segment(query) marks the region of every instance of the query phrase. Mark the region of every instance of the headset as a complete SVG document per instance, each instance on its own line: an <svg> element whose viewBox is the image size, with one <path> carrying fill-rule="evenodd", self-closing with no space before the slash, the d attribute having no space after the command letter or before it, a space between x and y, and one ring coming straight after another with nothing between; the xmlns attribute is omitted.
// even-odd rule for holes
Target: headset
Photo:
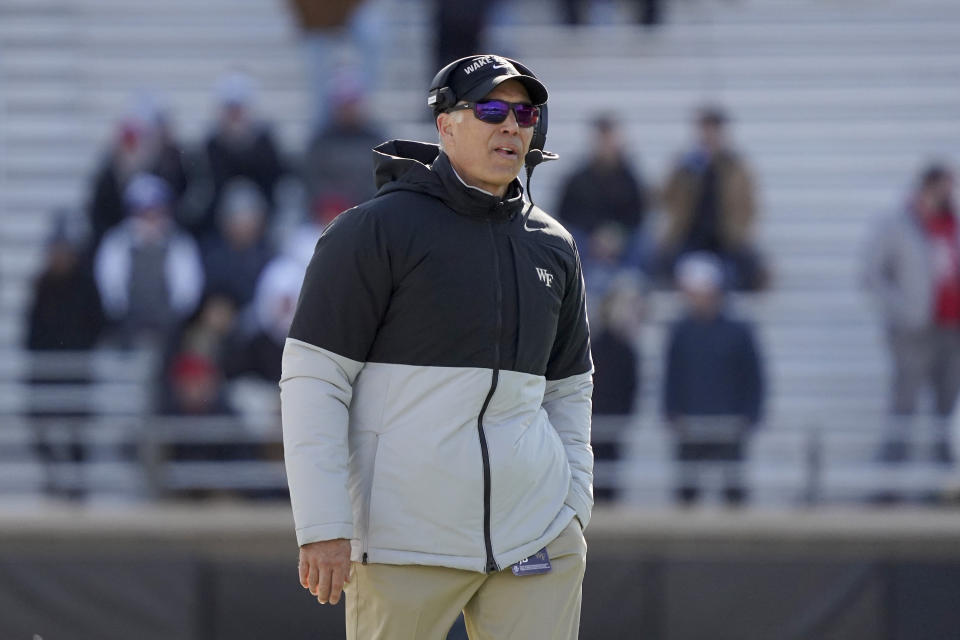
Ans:
<svg viewBox="0 0 960 640"><path fill-rule="evenodd" d="M449 86L449 81L453 71L463 62L477 56L473 55L453 61L441 69L432 80L428 94L427 105L437 114L456 105L459 98ZM540 163L559 158L558 154L544 150L548 125L548 109L546 104L540 105L540 114L537 123L534 127L529 151L524 158L527 176L527 190L529 194L529 183L534 168ZM538 78L528 67L517 61L509 58L504 58L516 68L521 74Z"/></svg>

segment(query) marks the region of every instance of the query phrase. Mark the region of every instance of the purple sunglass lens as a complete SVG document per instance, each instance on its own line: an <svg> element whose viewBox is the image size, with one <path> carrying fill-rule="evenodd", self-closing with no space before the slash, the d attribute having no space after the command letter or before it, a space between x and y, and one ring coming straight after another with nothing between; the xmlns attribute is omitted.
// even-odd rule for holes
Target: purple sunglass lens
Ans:
<svg viewBox="0 0 960 640"><path fill-rule="evenodd" d="M529 127L535 125L539 115L539 108L533 105L515 104L499 100L492 100L484 102L477 103L475 109L478 119L489 123L498 124L503 122L507 117L511 108L513 108L519 127Z"/></svg>
<svg viewBox="0 0 960 640"><path fill-rule="evenodd" d="M514 106L514 111L517 119L518 125L522 127L527 127L535 125L538 119L539 113L539 108L532 105L527 105L519 104Z"/></svg>
<svg viewBox="0 0 960 640"><path fill-rule="evenodd" d="M510 109L509 103L502 101L490 101L486 102L477 103L476 108L476 113L478 118L486 122L497 124L503 122L506 118Z"/></svg>

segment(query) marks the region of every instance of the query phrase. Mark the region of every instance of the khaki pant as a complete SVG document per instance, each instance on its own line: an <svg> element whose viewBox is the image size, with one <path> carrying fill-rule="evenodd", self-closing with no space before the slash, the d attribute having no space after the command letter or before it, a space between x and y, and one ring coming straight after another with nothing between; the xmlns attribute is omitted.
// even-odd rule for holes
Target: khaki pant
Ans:
<svg viewBox="0 0 960 640"><path fill-rule="evenodd" d="M351 582L345 587L347 640L443 640L462 609L470 640L574 640L578 637L581 601L581 588L586 558L586 545L578 519L574 519L547 548L552 568L549 573L522 577L513 576L510 567L490 575L465 570L417 565L354 564Z"/></svg>

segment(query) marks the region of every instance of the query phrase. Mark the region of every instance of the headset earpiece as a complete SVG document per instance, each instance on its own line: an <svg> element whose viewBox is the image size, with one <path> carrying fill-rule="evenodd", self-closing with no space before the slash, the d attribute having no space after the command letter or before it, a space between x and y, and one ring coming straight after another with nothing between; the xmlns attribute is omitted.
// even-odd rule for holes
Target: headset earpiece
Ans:
<svg viewBox="0 0 960 640"><path fill-rule="evenodd" d="M538 120L533 129L530 147L532 149L543 150L545 146L547 126L548 126L548 109L546 104L540 106L540 111Z"/></svg>
<svg viewBox="0 0 960 640"><path fill-rule="evenodd" d="M430 86L427 101L427 106L433 110L435 114L455 106L457 101L457 97L449 86L449 79L454 69L462 62L476 56L468 56L453 61L441 69L435 76Z"/></svg>

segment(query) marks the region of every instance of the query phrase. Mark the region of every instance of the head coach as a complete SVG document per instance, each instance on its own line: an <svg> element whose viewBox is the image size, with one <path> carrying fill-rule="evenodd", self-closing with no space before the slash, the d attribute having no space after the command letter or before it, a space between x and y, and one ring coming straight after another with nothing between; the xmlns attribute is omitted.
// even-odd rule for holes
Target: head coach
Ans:
<svg viewBox="0 0 960 640"><path fill-rule="evenodd" d="M439 145L395 139L374 149L376 197L339 215L321 237L307 271L284 353L280 385L285 459L300 555L300 583L322 602L337 603L345 590L347 637L351 639L441 639L462 610L471 639L557 640L577 637L586 548L582 530L591 514L593 457L590 445L592 367L580 261L570 233L524 197L519 175L553 156L545 151L547 89L525 65L496 55L476 55L453 62L436 74L428 96L439 134Z"/></svg>

